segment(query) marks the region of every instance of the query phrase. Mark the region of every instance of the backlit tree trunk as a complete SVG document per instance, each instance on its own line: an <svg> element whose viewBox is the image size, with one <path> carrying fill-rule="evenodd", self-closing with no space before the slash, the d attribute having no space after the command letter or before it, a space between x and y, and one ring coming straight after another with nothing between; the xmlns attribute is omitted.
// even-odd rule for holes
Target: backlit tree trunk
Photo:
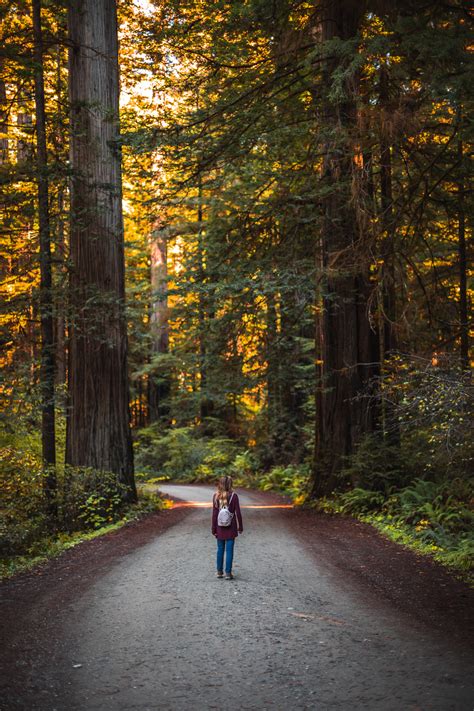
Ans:
<svg viewBox="0 0 474 711"><path fill-rule="evenodd" d="M87 466L114 472L127 489L129 500L136 499L129 415L126 324L124 309L124 256L121 177L121 153L119 143L119 87L116 0L72 0L69 4L69 27L70 37L69 72L71 111L71 159L72 163L70 253L71 258L70 295L72 314L69 337L69 408L67 428L66 461L72 465Z"/></svg>
<svg viewBox="0 0 474 711"><path fill-rule="evenodd" d="M152 293L151 298L150 327L152 342L152 356L168 353L169 345L167 278L168 274L167 267L167 240L165 231L158 226L153 232L150 241L150 256L151 264L150 269L151 289ZM170 393L169 373L165 371L160 373L157 380L150 379L148 390L149 418L152 422L163 418L166 420L169 416L169 405L168 401Z"/></svg>

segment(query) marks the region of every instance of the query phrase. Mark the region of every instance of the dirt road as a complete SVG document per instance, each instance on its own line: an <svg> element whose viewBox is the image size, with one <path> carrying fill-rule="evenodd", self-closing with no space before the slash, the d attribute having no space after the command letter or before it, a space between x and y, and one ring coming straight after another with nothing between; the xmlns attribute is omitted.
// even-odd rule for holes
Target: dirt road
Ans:
<svg viewBox="0 0 474 711"><path fill-rule="evenodd" d="M33 576L3 585L3 600L8 615L17 610L25 617L12 625L5 648L9 663L0 701L0 709L130 711L232 709L292 709L385 711L472 710L474 687L469 675L473 664L466 647L414 620L374 592L335 575L330 565L304 544L305 529L290 524L278 498L241 491L245 531L236 543L233 581L215 579L215 541L210 534L210 488L167 486L164 493L195 502L195 507L176 509L172 526L136 546L109 553L114 539L104 543L103 563L92 554L82 560L84 579L77 574L77 560L70 574L64 559L55 574L55 590L41 591L33 602L25 592L36 583Z"/></svg>

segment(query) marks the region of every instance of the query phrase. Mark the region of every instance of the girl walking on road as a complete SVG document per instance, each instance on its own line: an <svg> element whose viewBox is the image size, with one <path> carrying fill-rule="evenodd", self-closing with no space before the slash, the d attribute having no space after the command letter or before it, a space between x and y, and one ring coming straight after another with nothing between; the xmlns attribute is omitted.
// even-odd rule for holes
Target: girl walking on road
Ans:
<svg viewBox="0 0 474 711"><path fill-rule="evenodd" d="M217 538L217 578L224 578L224 553L225 555L225 577L229 580L233 579L232 568L235 538L244 531L238 496L232 489L232 477L223 475L218 481L217 490L213 497L212 522L212 534Z"/></svg>

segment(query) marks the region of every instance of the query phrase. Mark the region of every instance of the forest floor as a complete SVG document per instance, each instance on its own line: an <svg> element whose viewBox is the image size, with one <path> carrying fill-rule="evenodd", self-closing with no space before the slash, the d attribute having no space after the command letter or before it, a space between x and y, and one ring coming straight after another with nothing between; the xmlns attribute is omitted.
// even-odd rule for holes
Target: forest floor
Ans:
<svg viewBox="0 0 474 711"><path fill-rule="evenodd" d="M215 579L215 541L210 534L209 486L161 486L164 493L194 503L155 513L107 535L81 544L46 564L0 583L2 633L0 711L18 709L124 711L234 709L409 711L471 711L473 705L472 658L474 634L474 591L439 565L383 538L371 527L349 518L284 507L287 502L276 494L240 491L245 533L237 540L233 581Z"/></svg>

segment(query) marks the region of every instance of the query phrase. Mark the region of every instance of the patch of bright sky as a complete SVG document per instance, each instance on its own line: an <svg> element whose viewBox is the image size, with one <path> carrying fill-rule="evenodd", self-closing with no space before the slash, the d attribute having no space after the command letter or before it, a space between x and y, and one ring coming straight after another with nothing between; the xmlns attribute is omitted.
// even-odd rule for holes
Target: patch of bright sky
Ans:
<svg viewBox="0 0 474 711"><path fill-rule="evenodd" d="M150 0L135 0L135 5L140 8L141 11L150 16L152 15L154 11L154 7L153 3L150 2Z"/></svg>
<svg viewBox="0 0 474 711"><path fill-rule="evenodd" d="M132 99L138 96L145 100L148 100L151 106L155 98L155 89L152 82L152 78L153 74L151 69L147 72L142 68L141 72L148 75L141 80L136 82L131 90L127 90L126 86L122 86L120 102L122 107L128 105ZM150 17L154 14L156 9L154 3L149 0L134 0L134 5L137 9ZM166 52L166 63L170 69L178 67L180 63L179 59L172 53Z"/></svg>
<svg viewBox="0 0 474 711"><path fill-rule="evenodd" d="M122 85L120 102L122 107L128 105L133 98L139 96L151 103L153 100L153 86L151 82L151 72L149 78L146 77L136 83L131 91L129 91ZM147 0L134 0L134 6L148 16L152 16L155 10L154 4Z"/></svg>

